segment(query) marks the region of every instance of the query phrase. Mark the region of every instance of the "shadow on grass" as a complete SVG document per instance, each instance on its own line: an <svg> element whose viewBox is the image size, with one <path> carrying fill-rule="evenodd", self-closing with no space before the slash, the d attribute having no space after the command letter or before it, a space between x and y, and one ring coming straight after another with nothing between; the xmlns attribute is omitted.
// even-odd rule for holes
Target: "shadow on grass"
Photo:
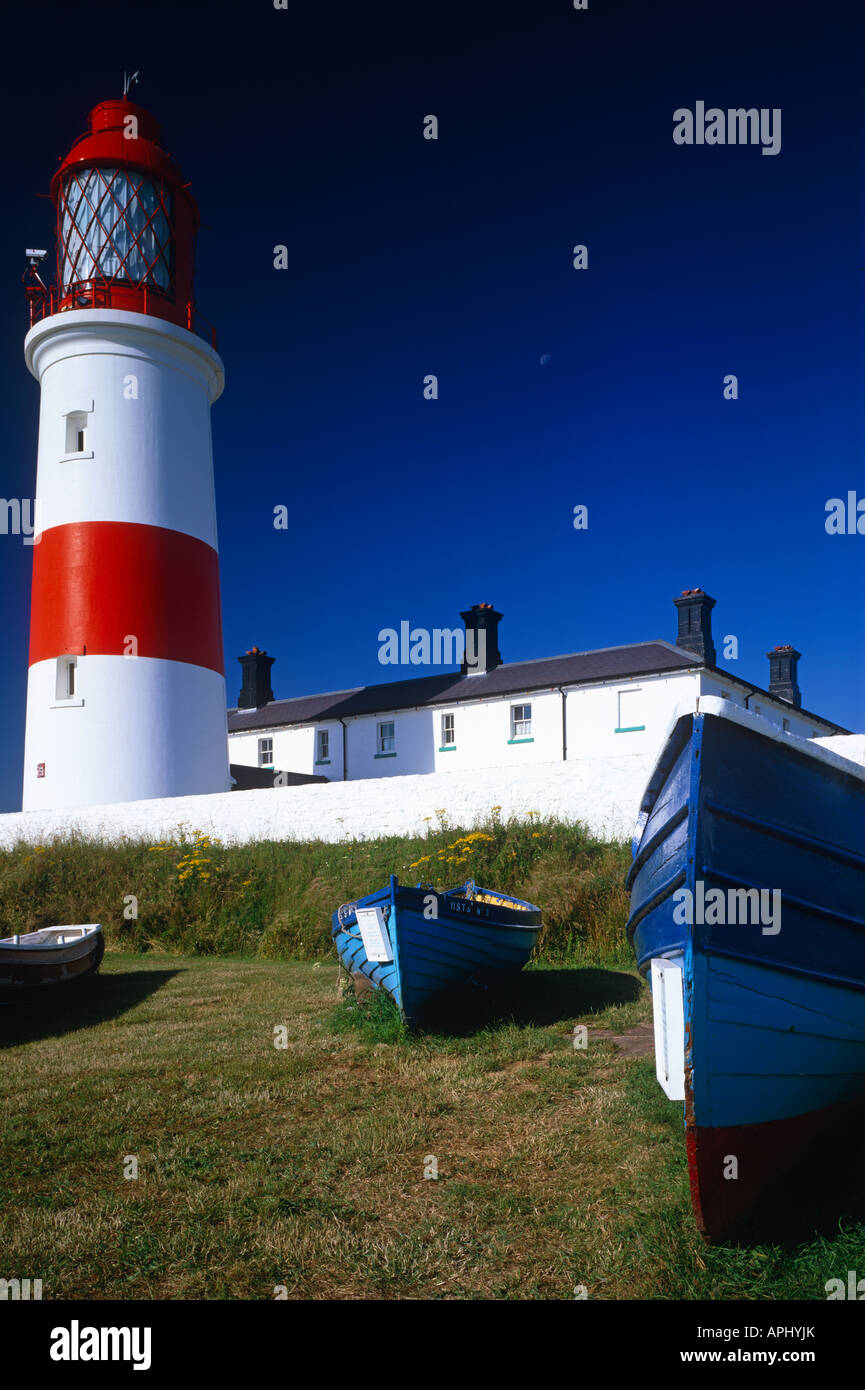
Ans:
<svg viewBox="0 0 865 1390"><path fill-rule="evenodd" d="M576 1017L601 1011L610 1005L627 1003L638 999L642 985L632 974L597 968L547 970L536 969L509 976L480 977L449 990L414 1021L412 1031L400 1022L395 1003L381 991L374 992L368 1003L360 1005L351 997L332 1015L331 1024L337 1032L355 1028L371 1040L389 1042L409 1037L411 1031L454 1037L466 1036L503 1024L513 1023L519 1026L548 1026L573 1023Z"/></svg>
<svg viewBox="0 0 865 1390"><path fill-rule="evenodd" d="M98 973L70 983L0 995L0 1049L62 1035L109 1021L120 1016L153 994L180 971L172 969L152 969L112 974Z"/></svg>
<svg viewBox="0 0 865 1390"><path fill-rule="evenodd" d="M549 970L535 969L513 976L474 981L448 994L428 1009L417 1024L427 1032L443 1032L460 1036L504 1023L513 1023L519 1026L548 1026L573 1023L576 1017L601 1011L611 1005L632 1002L639 997L641 985L632 974L598 968Z"/></svg>

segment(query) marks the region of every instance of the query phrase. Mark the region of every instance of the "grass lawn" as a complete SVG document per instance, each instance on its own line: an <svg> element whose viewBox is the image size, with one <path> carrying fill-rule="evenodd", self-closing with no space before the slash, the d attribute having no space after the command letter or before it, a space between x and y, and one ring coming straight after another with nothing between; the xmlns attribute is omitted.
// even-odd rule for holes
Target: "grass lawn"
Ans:
<svg viewBox="0 0 865 1390"><path fill-rule="evenodd" d="M522 975L512 1018L471 1032L411 1036L380 1006L367 1015L336 996L336 964L110 953L98 977L56 999L0 1005L0 1242L4 1278L42 1278L44 1298L271 1299L282 1285L290 1298L572 1299L578 1284L594 1299L825 1298L824 1281L865 1267L865 1227L851 1218L803 1244L708 1248L698 1235L690 1212L680 1106L667 1101L655 1082L652 1058L629 1058L593 1030L621 1032L650 1019L648 990L623 968L536 966ZM588 1048L574 1049L572 1029L580 1021L589 1027ZM125 1178L129 1155L138 1157L138 1179Z"/></svg>

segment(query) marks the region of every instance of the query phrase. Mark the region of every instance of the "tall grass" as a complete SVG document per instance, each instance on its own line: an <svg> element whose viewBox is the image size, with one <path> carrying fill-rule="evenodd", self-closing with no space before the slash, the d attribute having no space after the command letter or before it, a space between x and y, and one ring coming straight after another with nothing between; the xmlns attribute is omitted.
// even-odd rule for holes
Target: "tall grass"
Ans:
<svg viewBox="0 0 865 1390"><path fill-rule="evenodd" d="M235 954L271 958L317 959L331 953L330 916L338 905L382 887L393 872L402 880L442 888L470 879L539 904L545 921L538 949L549 960L630 961L622 933L628 904L623 884L628 857L624 845L596 843L582 828L529 814L528 819L502 821L495 809L480 828L450 828L443 810L422 836L324 842L263 841L232 847L180 824L173 839L154 844L128 838L111 845L67 836L35 846L22 843L0 854L0 934L31 931L52 923L101 921L109 949L156 950L207 955Z"/></svg>

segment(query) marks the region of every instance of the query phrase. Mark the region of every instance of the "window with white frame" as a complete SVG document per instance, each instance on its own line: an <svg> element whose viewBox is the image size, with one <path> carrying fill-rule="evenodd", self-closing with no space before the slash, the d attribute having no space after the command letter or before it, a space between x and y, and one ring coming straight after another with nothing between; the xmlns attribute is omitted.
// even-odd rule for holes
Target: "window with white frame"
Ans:
<svg viewBox="0 0 865 1390"><path fill-rule="evenodd" d="M319 763L329 762L329 731L325 729L317 730L316 747L316 761Z"/></svg>
<svg viewBox="0 0 865 1390"><path fill-rule="evenodd" d="M532 734L532 707L530 703L511 705L511 739L531 738Z"/></svg>
<svg viewBox="0 0 865 1390"><path fill-rule="evenodd" d="M57 659L56 673L55 696L56 701L73 700L77 694L77 658L73 656L62 656Z"/></svg>
<svg viewBox="0 0 865 1390"><path fill-rule="evenodd" d="M453 713L446 713L441 715L441 743L442 747L449 747L455 745L455 717Z"/></svg>
<svg viewBox="0 0 865 1390"><path fill-rule="evenodd" d="M87 451L87 441L89 417L89 412L78 410L67 413L65 417L65 451L67 455L82 454Z"/></svg>
<svg viewBox="0 0 865 1390"><path fill-rule="evenodd" d="M258 765L261 767L272 767L273 763L273 741L272 737L263 737L258 739Z"/></svg>
<svg viewBox="0 0 865 1390"><path fill-rule="evenodd" d="M381 721L377 723L377 755L382 756L395 753L395 721Z"/></svg>

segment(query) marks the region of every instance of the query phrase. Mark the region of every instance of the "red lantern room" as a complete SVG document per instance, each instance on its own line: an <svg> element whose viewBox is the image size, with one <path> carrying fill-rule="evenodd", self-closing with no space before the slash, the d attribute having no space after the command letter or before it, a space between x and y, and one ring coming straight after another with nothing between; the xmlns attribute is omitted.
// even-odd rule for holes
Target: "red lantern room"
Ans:
<svg viewBox="0 0 865 1390"><path fill-rule="evenodd" d="M192 330L195 326L193 284L195 236L199 225L199 211L177 164L162 147L160 128L152 113L125 98L103 101L90 112L88 132L78 138L51 181L50 192L57 211L57 285L41 294L31 289L31 323L51 313L70 309L113 308L155 315Z"/></svg>

